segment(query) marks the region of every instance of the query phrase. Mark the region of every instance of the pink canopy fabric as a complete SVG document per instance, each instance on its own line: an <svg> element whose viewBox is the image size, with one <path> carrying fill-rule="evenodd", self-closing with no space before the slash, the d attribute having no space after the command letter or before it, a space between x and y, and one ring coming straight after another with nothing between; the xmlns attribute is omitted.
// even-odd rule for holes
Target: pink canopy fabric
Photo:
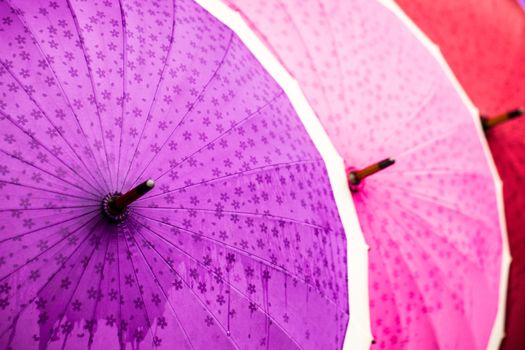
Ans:
<svg viewBox="0 0 525 350"><path fill-rule="evenodd" d="M94 1L70 0L40 1L12 0L0 2L0 349L332 349L342 346L349 313L348 304L345 236L323 158L282 88L234 32L192 0ZM157 185L143 197L130 205L120 218L109 214L106 201L151 177Z"/></svg>
<svg viewBox="0 0 525 350"><path fill-rule="evenodd" d="M497 197L501 195L476 116L468 107L435 57L437 53L427 49L395 15L379 2L370 0L272 0L224 0L241 13L300 84L338 150L350 167L360 168L388 157L396 158L395 165L367 179L360 190L353 195L364 233L370 246L370 309L376 349L485 349L497 314L503 248Z"/></svg>

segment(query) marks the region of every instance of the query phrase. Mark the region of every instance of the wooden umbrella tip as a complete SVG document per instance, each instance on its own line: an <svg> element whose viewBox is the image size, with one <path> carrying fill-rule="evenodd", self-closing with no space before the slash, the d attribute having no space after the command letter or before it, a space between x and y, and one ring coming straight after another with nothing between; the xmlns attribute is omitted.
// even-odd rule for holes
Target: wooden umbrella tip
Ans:
<svg viewBox="0 0 525 350"><path fill-rule="evenodd" d="M395 164L395 159L391 158L387 158L378 163L378 165L380 169L384 169L394 164Z"/></svg>
<svg viewBox="0 0 525 350"><path fill-rule="evenodd" d="M524 110L523 108L519 108L510 112L509 113L509 118L514 118L522 116L524 114Z"/></svg>

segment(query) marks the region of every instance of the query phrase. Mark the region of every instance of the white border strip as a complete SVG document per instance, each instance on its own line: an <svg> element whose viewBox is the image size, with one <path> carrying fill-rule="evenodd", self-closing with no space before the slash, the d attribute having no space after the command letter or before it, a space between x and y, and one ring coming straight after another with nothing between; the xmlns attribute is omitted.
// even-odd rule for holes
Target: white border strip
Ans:
<svg viewBox="0 0 525 350"><path fill-rule="evenodd" d="M350 319L343 349L369 349L372 339L370 320L368 289L368 248L361 230L353 201L348 187L344 162L337 152L304 95L298 84L249 27L238 12L231 9L219 0L194 0L216 18L233 30L272 77L284 90L325 163L342 223L346 233L347 243L347 258L349 286Z"/></svg>
<svg viewBox="0 0 525 350"><path fill-rule="evenodd" d="M481 124L478 110L474 105L457 79L455 75L447 63L439 47L428 38L421 30L404 12L393 0L376 0L394 13L432 54L436 60L440 63L441 67L456 90L469 111L477 128L478 136L485 152L487 164L488 164L493 178L497 196L497 201L500 224L500 229L502 237L502 255L500 279L498 309L487 347L487 349L498 349L505 333L504 327L506 303L508 275L511 259L509 247L505 216L503 193L503 184L496 167Z"/></svg>

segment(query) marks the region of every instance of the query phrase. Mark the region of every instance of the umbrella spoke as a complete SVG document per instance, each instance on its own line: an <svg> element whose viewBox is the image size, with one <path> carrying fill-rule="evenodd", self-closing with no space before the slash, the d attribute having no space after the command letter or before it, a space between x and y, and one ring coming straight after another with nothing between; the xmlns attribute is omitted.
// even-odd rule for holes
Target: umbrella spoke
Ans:
<svg viewBox="0 0 525 350"><path fill-rule="evenodd" d="M80 190L86 193L95 197L92 199L97 199L100 197L100 193L98 194L89 191L83 188L78 185L66 180L62 177L60 177L44 169L39 167L33 163L27 161L20 158L19 158L13 154L11 154L0 149L0 152L9 157L16 159L26 165L41 171L49 175L54 178L55 178Z"/></svg>
<svg viewBox="0 0 525 350"><path fill-rule="evenodd" d="M101 289L102 281L104 277L103 272L104 274L104 268L105 268L110 244L113 237L106 235L106 238L107 242L105 251L103 256L104 256L101 268L101 272L100 277L98 284L97 291L101 291ZM97 311L101 298L95 298L95 302L93 308L91 319L96 319L97 317ZM94 334L93 329L90 329L90 337L88 341L89 350L90 350L93 343L94 338Z"/></svg>
<svg viewBox="0 0 525 350"><path fill-rule="evenodd" d="M157 96L160 90L161 83L164 79L164 76L172 50L173 46L175 31L175 26L176 2L177 1L173 0L173 10L172 25L169 42L169 45L159 78L157 83L155 89L141 133L137 146L134 153L134 157L145 129L146 128L146 124L150 119L152 110L155 103L157 99ZM125 73L126 59L127 56L125 52L126 45L126 41L123 46L124 50L123 55L124 59L123 60L123 86L125 86L124 81L125 77L126 77ZM119 153L117 167L117 178L119 178L120 173L121 151L122 141L119 146ZM123 177L123 181L121 185L120 190L122 191L130 169L133 158L130 160L130 165L126 173ZM122 26L125 30L124 16L124 12L121 8L123 23L122 21ZM125 119L124 116L124 106L123 104L122 113L122 118L123 124ZM122 140L124 127L122 127L120 139ZM123 38L126 38L126 35L123 35ZM125 104L125 98L123 102ZM118 182L117 185L118 188Z"/></svg>
<svg viewBox="0 0 525 350"><path fill-rule="evenodd" d="M76 282L70 296L67 300L63 307L61 312L58 312L58 320L53 320L54 322L58 321L57 327L50 326L58 330L62 326L62 322L77 292L81 283L90 264L97 250L97 245L95 244L86 262L81 264L84 265L80 274L75 280ZM91 232L87 235L85 240L81 243L87 242L89 237L96 231L96 225ZM64 336L63 347L64 348L70 335L70 331ZM99 238L104 235L102 230L100 232ZM36 295L40 294L43 290L43 288L41 292L40 290ZM64 292L58 292L63 296ZM92 330L89 330L91 335ZM108 236L108 243L110 239ZM88 320L86 316L86 321Z"/></svg>
<svg viewBox="0 0 525 350"><path fill-rule="evenodd" d="M136 222L140 225L160 238L169 245L173 247L189 259L193 261L198 265L216 278L220 279L223 282L232 290L236 292L239 296L247 301L256 305L258 311L260 311L277 326L298 346L298 348L302 349L298 341L294 339L282 325L259 304L252 301L248 295L236 288L233 284L199 261L189 254L185 252L174 244L170 242L140 222ZM214 319L220 324L220 323L214 314L205 304L185 279L173 269L171 270L178 275L195 297ZM165 257L153 246L152 249L158 254L161 259L171 266ZM221 323L221 328L225 333L226 336L228 331ZM145 240L146 238L141 234L143 233L137 231ZM231 339L230 335L228 339Z"/></svg>
<svg viewBox="0 0 525 350"><path fill-rule="evenodd" d="M1 207L0 212L21 211L38 211L43 210L41 211L52 210L72 209L91 208L96 207L100 207L100 205L92 204L94 205L73 206L55 207L57 206L49 207L44 207L16 208L2 208Z"/></svg>
<svg viewBox="0 0 525 350"><path fill-rule="evenodd" d="M13 79L26 94L31 101L38 109L47 120L64 142L71 150L74 153L81 163L83 163L87 171L95 182L98 180L93 176L87 167L83 162L81 158L76 152L71 144L65 137L62 132L50 119L42 108L38 103L27 91L27 88L21 83L4 63L0 61L0 63L5 70L10 74ZM55 158L68 168L81 179L89 186L96 190L97 190L92 184L91 182L86 179L82 176L68 164L58 157ZM28 135L27 131L23 130L19 125L12 120L11 116L7 115L3 112L0 113L16 127L20 129L24 133ZM31 138L39 143L47 151L53 155L53 152L52 152L46 148L45 144L31 135L30 136Z"/></svg>
<svg viewBox="0 0 525 350"><path fill-rule="evenodd" d="M33 297L27 302L22 306L13 321L5 330L0 333L0 338L4 336L7 331L13 326L14 326L20 315L38 298L40 293L47 287L60 272L64 268L62 263L50 276L46 282L35 292ZM65 259L64 264L70 260L80 249L87 242L90 237L102 220L99 218L95 223L94 227L90 231L86 236L74 249ZM2 280L6 278L4 277Z"/></svg>
<svg viewBox="0 0 525 350"><path fill-rule="evenodd" d="M140 309L145 311L143 311L146 318L148 332L152 338L152 344L153 342L153 335L151 331L151 328L153 324L152 320L149 315L147 308L147 304L144 299L143 294L144 294L141 288L144 284L141 284L137 274L137 269L133 261L133 255L131 252L130 246L128 240L128 236L134 239L132 234L128 235L124 234L124 242L126 243L127 251L129 255L129 259L128 260L131 265L133 273L133 277L139 290L139 294L143 307ZM128 231L131 231L130 226L126 224ZM136 244L137 249L141 250L138 244Z"/></svg>
<svg viewBox="0 0 525 350"><path fill-rule="evenodd" d="M381 271L386 274L387 278L381 279L375 274L371 274L369 285L372 286L378 281L388 284L391 288L381 288L384 290L390 291L395 305L395 308L391 308L391 312L395 312L397 316L391 318L394 319L399 319L400 324L398 328L401 333L408 328L406 320L399 316L396 310L403 310L404 307L401 300L403 298L400 288L393 288L392 283L398 279L393 277L396 275L394 264L386 262L383 257L392 255L391 252L387 252L378 241L378 238L368 242L370 243L373 256L377 254L377 258L372 261L381 264L381 267L375 267L374 271ZM418 284L412 281L412 283L416 288L416 292L424 301L424 295ZM369 227L362 228L365 230L376 230L377 228L372 227L372 223L368 221L361 223ZM385 339L378 338L376 334L374 341L380 344L386 344ZM427 327L433 335L433 337L436 341L436 344L438 344L435 330L431 327ZM405 267L405 271L410 271L403 259L400 259L400 263ZM396 252L400 254L399 246L396 244ZM375 299L377 298L371 290L371 298ZM369 206L372 202L368 197L367 202ZM404 334L399 341L403 342ZM401 227L400 227L403 233L405 230ZM397 221L394 222L399 226Z"/></svg>
<svg viewBox="0 0 525 350"><path fill-rule="evenodd" d="M204 94L208 86L216 77L220 69L223 65L230 50L231 46L234 36L233 32L230 37L224 53L222 58L219 62L216 68L213 73L200 92L193 101L190 105L191 107L187 108L183 116L172 130L170 134L167 139L169 139L182 124L193 109L198 103L200 99ZM125 174L123 184L125 183L130 172L141 141L149 118L146 118L141 131L137 145L133 154L132 158L129 163L129 166ZM149 165L159 152L155 154L148 164ZM167 141L162 145L161 149L163 149L167 143ZM133 181L136 182L137 180Z"/></svg>
<svg viewBox="0 0 525 350"><path fill-rule="evenodd" d="M29 259L23 264L19 266L6 275L0 278L0 282L3 281L22 269L35 261L37 261L39 257L43 256L46 252L53 248L57 246L75 233L79 231L89 224L93 219L97 218L96 214L88 220L70 233L52 245L47 249L40 252L35 256L33 258ZM41 231L48 227L42 228L33 231L30 233ZM5 239L0 242L1 243L5 242L8 239ZM20 235L16 236L19 237Z"/></svg>
<svg viewBox="0 0 525 350"><path fill-rule="evenodd" d="M49 57L44 51L39 42L29 27L20 14L20 10L11 4L11 0L7 0L9 6L13 9L13 13L15 14L29 34L32 40L35 44L48 68L49 68L52 74L53 79L57 84L60 90L62 96L67 107L72 113L77 125L81 131L82 135L87 142L87 148L94 160L97 159L96 158L91 145L89 144L87 136L71 103L63 87L63 84L59 78L48 57ZM108 184L105 180L97 161L94 161L97 171L100 176L99 177L91 175L95 182L103 192L104 188L98 182L98 178L101 177L104 181L107 188ZM85 164L83 162L81 157L77 155L79 159L84 165L89 174L89 167Z"/></svg>
<svg viewBox="0 0 525 350"><path fill-rule="evenodd" d="M220 248L228 249L232 252L237 253L245 257L253 260L276 271L284 274L310 287L315 290L325 299L332 304L339 307L335 301L329 298L315 285L307 281L302 277L280 266L275 264L268 260L252 252L249 252L222 241L213 238L181 227L179 226L163 222L146 216L142 216L143 218L169 227L175 228L189 235L195 235ZM189 256L194 259L189 253L169 240L163 235L159 234L146 225L141 222L135 221L140 225L147 229L171 246L173 246L182 253L187 256Z"/></svg>
<svg viewBox="0 0 525 350"><path fill-rule="evenodd" d="M181 192L189 188L196 187L213 183L230 179L236 176L248 175L261 173L266 172L269 170L278 170L289 166L303 164L313 164L318 163L323 161L319 159L310 159L308 160L302 160L293 162L277 163L272 164L250 169L246 171L240 171L235 173L229 174L219 177L215 177L208 180L204 180L200 182L194 183L153 195L146 196L136 202L141 203L139 202L143 201L165 195L171 193L177 192Z"/></svg>
<svg viewBox="0 0 525 350"><path fill-rule="evenodd" d="M225 214L237 215L241 216L250 217L262 218L267 219L278 222L283 221L297 225L325 230L329 230L329 228L306 222L299 221L295 219L288 217L284 217L268 214L264 214L252 212L233 211L225 210L220 211ZM172 207L148 207L134 206L134 208L146 210L150 210L157 211L155 210L184 211L195 211L213 214L217 213L214 209L196 208ZM136 214L144 216L143 214L138 213Z"/></svg>
<svg viewBox="0 0 525 350"><path fill-rule="evenodd" d="M139 243L135 237L132 234L131 236L134 241L136 246L142 257L149 272L151 273L156 284L162 292L163 296L167 303L177 323L183 334L188 345L190 345L191 349L195 349L188 334L186 330L182 324L173 305L169 299L169 296L160 282L159 283L160 279L157 275L153 270L150 264L143 251L140 247ZM130 231L138 232L133 226L129 226ZM177 274L176 270L173 272Z"/></svg>
<svg viewBox="0 0 525 350"><path fill-rule="evenodd" d="M0 244L10 240L18 239L24 236L31 234L63 224L66 222L74 221L75 220L93 213L99 212L99 210L92 210L94 211L87 212L69 219L47 225L37 229L28 231L23 233L1 239ZM93 216L97 218L97 215Z"/></svg>
<svg viewBox="0 0 525 350"><path fill-rule="evenodd" d="M47 188L43 188L34 186L27 184L12 181L0 180L0 184L2 183L11 185L23 187L50 193L57 194L57 195L80 199L87 201L94 201L98 202L100 201L91 198L74 195L67 193L51 190Z"/></svg>
<svg viewBox="0 0 525 350"><path fill-rule="evenodd" d="M239 345L232 339L234 338L228 335L229 330L226 329L223 324L219 321L217 317L209 308L206 304L197 294L183 276L176 271L176 270L172 268L164 256L161 255L155 247L151 247L163 261L169 266L171 271L177 275L186 286L188 290L192 293L195 298L199 303L214 320L219 326L224 335L231 343L236 349L240 349ZM197 262L197 260L192 258L189 254L185 253L187 257ZM139 224L143 227L149 230L153 233L156 234L147 227L140 223ZM143 239L147 239L140 232L136 231ZM183 250L177 249L181 252Z"/></svg>
<svg viewBox="0 0 525 350"><path fill-rule="evenodd" d="M78 36L80 44L80 48L83 54L85 61L86 66L88 73L90 84L96 110L98 121L100 128L100 134L102 137L102 144L104 151L109 178L109 182L110 186L113 184L112 175L110 164L109 156L106 144L106 140L104 136L105 135L102 123L102 120L99 103L97 99L97 94L95 90L95 85L94 83L92 70L90 62L88 58L88 54L85 47L85 41L81 33L80 25L70 0L66 0L67 6L72 16L74 25L76 29L76 35Z"/></svg>
<svg viewBox="0 0 525 350"><path fill-rule="evenodd" d="M282 92L275 96L269 101L265 103L254 112L250 114L246 117L219 135L215 138L184 158L174 166L170 166L165 172L157 176L157 181L163 177L167 174L172 170L177 168L183 164L189 159L190 159L195 155L206 149L209 145L214 143L230 133L236 129L259 115L259 113L269 106L279 98L283 97L284 92ZM152 158L144 168L144 169L136 178L133 182L132 186L136 183L148 168L149 166L160 152ZM161 147L161 149L166 145L171 137L175 131L175 128L173 131L163 144Z"/></svg>
<svg viewBox="0 0 525 350"><path fill-rule="evenodd" d="M456 215L460 215L482 226L486 226L491 224L491 220L485 216L475 215L480 213L472 210L471 211L469 206L459 207L457 203L461 203L459 198L454 201L447 201L443 198L440 198L436 196L432 196L423 192L415 190L410 190L410 196L430 205L434 205L450 212ZM403 189L403 186L397 183L389 181L390 188L396 192L406 195L406 190ZM401 203L399 204L407 209L415 210ZM426 219L420 215L419 216L424 220ZM471 175L468 176L472 179Z"/></svg>

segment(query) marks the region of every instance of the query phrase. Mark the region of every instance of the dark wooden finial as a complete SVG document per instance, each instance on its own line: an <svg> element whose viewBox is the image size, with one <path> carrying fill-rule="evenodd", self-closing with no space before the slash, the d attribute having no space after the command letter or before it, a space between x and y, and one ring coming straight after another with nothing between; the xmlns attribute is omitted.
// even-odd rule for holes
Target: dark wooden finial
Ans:
<svg viewBox="0 0 525 350"><path fill-rule="evenodd" d="M487 131L498 125L510 120L517 118L523 115L524 113L523 109L517 109L506 113L491 117L482 115L480 116L482 124L484 130Z"/></svg>
<svg viewBox="0 0 525 350"><path fill-rule="evenodd" d="M350 171L348 175L348 178L350 185L356 186L360 184L362 180L369 176L374 174L394 164L395 164L395 160L391 158L387 158L377 163L371 165L365 168L360 170Z"/></svg>
<svg viewBox="0 0 525 350"><path fill-rule="evenodd" d="M155 182L151 179L145 181L126 193L122 195L118 193L111 194L104 198L103 203L103 209L105 213L112 221L116 222L120 222L125 218L128 206L151 190L155 186Z"/></svg>

